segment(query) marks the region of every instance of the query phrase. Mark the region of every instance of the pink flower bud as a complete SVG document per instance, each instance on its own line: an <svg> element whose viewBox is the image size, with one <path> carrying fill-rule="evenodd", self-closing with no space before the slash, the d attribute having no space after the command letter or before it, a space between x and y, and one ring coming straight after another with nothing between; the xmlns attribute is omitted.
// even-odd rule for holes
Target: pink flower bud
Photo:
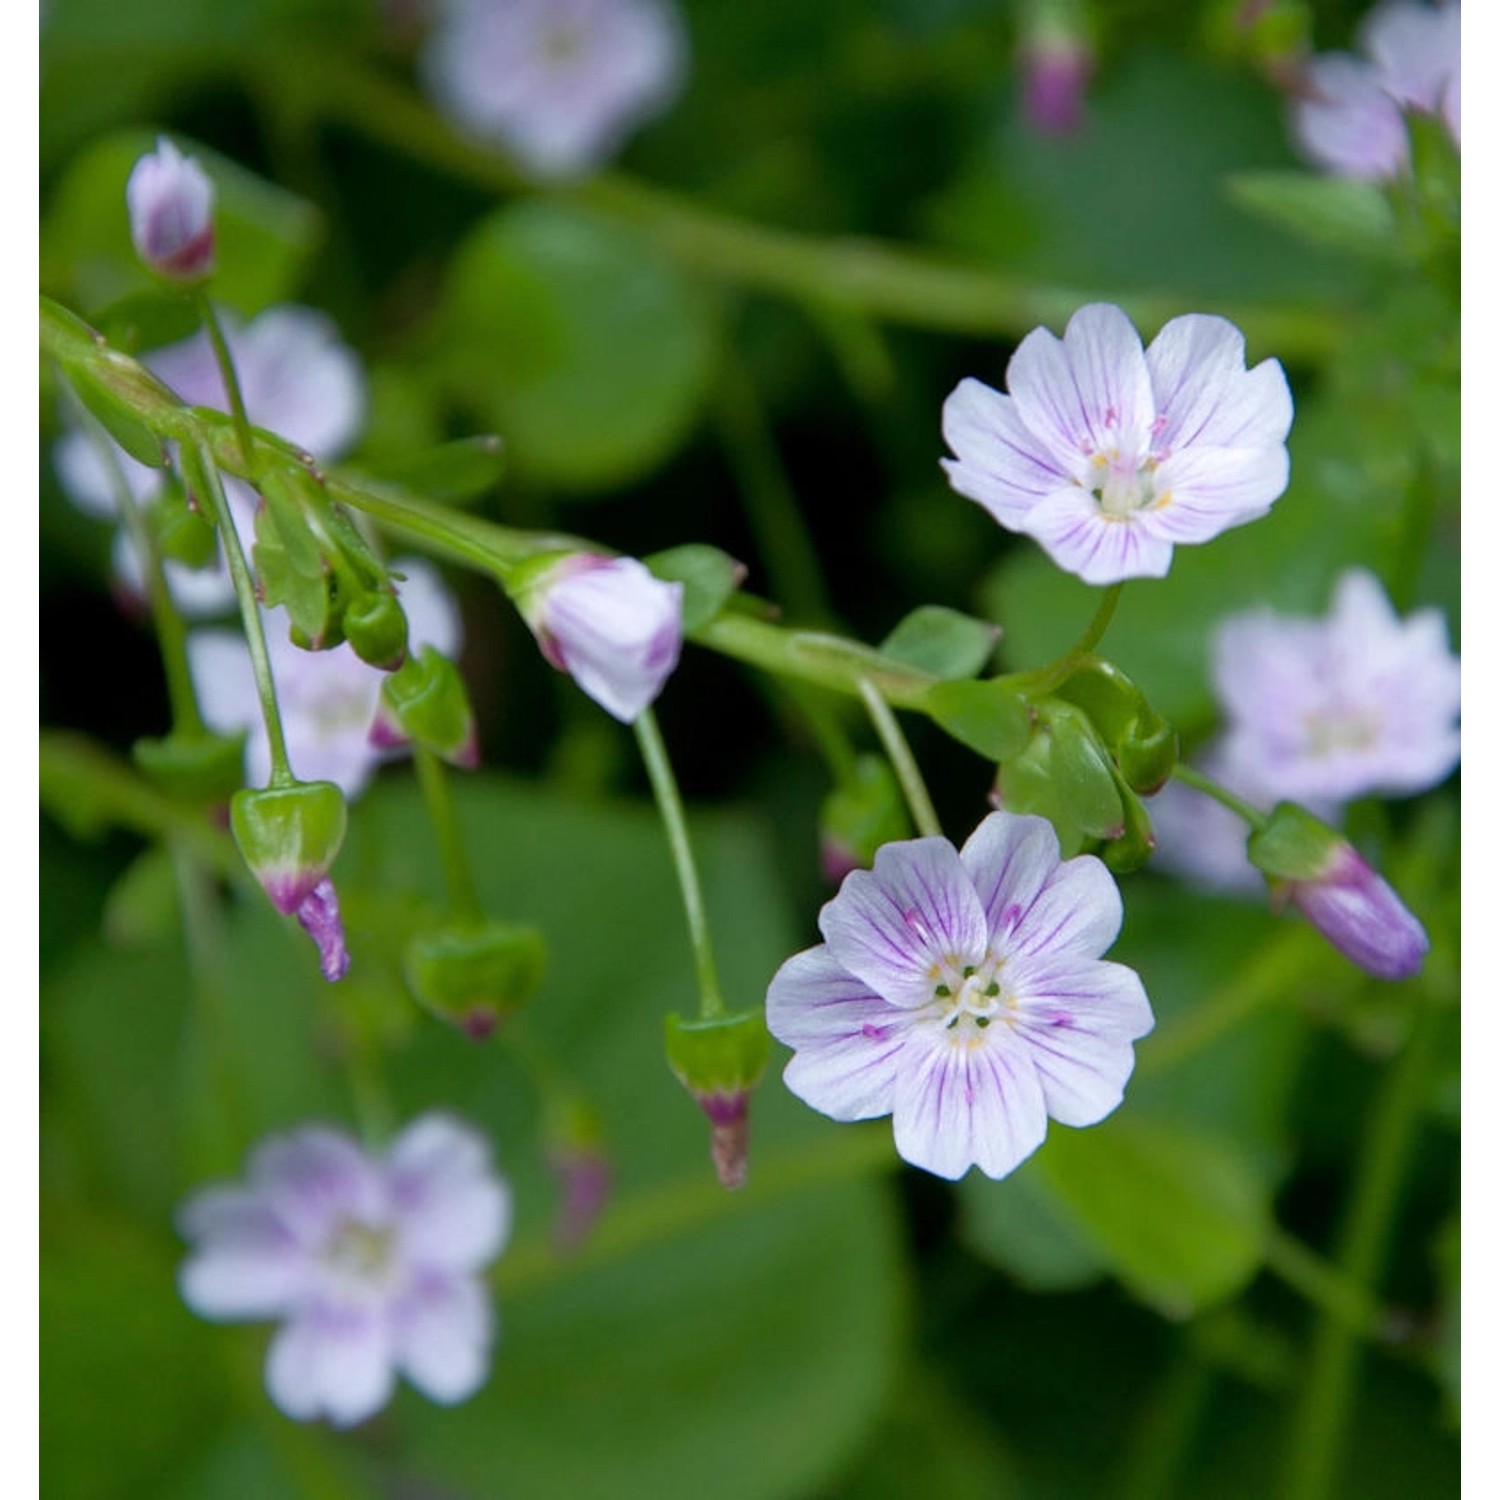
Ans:
<svg viewBox="0 0 1500 1500"><path fill-rule="evenodd" d="M1287 897L1335 948L1368 973L1386 980L1408 979L1419 971L1430 944L1425 931L1392 888L1346 843L1339 843L1316 878L1288 882L1285 889Z"/></svg>
<svg viewBox="0 0 1500 1500"><path fill-rule="evenodd" d="M170 141L160 138L155 152L142 157L133 168L125 189L132 239L139 257L162 277L181 282L198 282L210 273L214 260L213 185L197 161L180 153Z"/></svg>
<svg viewBox="0 0 1500 1500"><path fill-rule="evenodd" d="M325 980L332 982L342 979L347 973L350 961L335 888L331 880L325 878L316 885L296 910L297 919L318 947L321 971Z"/></svg>
<svg viewBox="0 0 1500 1500"><path fill-rule="evenodd" d="M1093 72L1093 56L1082 39L1061 34L1040 38L1022 51L1022 112L1027 123L1039 134L1054 136L1075 134L1083 124L1083 93Z"/></svg>

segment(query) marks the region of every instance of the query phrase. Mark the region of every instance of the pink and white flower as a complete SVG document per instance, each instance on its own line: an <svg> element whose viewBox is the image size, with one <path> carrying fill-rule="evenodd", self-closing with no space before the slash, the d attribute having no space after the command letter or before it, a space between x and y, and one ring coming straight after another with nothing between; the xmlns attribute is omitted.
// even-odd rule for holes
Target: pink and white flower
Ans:
<svg viewBox="0 0 1500 1500"><path fill-rule="evenodd" d="M1449 651L1443 617L1436 608L1421 609L1404 621L1397 617L1377 579L1358 569L1345 572L1336 584L1332 612L1324 618L1287 617L1263 608L1231 617L1220 625L1212 647L1213 681L1227 722L1221 749L1227 784L1268 803L1280 799L1333 805L1368 795L1414 795L1444 781L1459 761L1460 663Z"/></svg>
<svg viewBox="0 0 1500 1500"><path fill-rule="evenodd" d="M524 589L519 604L546 657L555 667L572 675L581 690L623 723L633 723L659 694L678 662L682 641L682 583L660 581L639 560L579 553L561 558Z"/></svg>
<svg viewBox="0 0 1500 1500"><path fill-rule="evenodd" d="M424 58L425 76L439 107L459 125L481 137L497 141L538 177L566 177L590 170L613 155L632 128L664 110L680 88L686 48L682 28L674 9L662 0L449 0L445 15L430 40Z"/></svg>
<svg viewBox="0 0 1500 1500"><path fill-rule="evenodd" d="M341 1428L364 1420L388 1403L398 1372L437 1403L452 1404L473 1395L487 1375L496 1325L481 1273L499 1254L509 1237L512 1214L509 1188L494 1172L484 1138L452 1118L433 1113L403 1129L383 1156L373 1156L337 1130L312 1126L265 1142L252 1154L247 1184L207 1188L186 1201L178 1225L194 1249L178 1274L181 1296L194 1313L214 1321L282 1321L268 1352L264 1377L272 1400L290 1418L309 1421L322 1415Z"/></svg>
<svg viewBox="0 0 1500 1500"><path fill-rule="evenodd" d="M198 282L211 271L214 257L213 184L196 160L183 154L168 139L159 138L156 150L137 161L125 186L132 241L139 257L162 276L177 282Z"/></svg>
<svg viewBox="0 0 1500 1500"><path fill-rule="evenodd" d="M347 643L318 653L300 648L289 640L284 616L264 613L268 648L291 766L302 779L333 781L351 798L363 790L377 765L388 756L386 747L370 740L387 674L359 659ZM188 637L189 661L205 722L218 733L248 732L247 767L252 785L266 784L270 773L269 748L248 650L240 632L227 630L202 630ZM406 558L391 563L392 571L405 575L396 590L408 620L410 651L429 645L451 658L462 649L461 617L434 567L419 559Z"/></svg>
<svg viewBox="0 0 1500 1500"><path fill-rule="evenodd" d="M774 975L767 997L767 1022L772 1034L796 1051L783 1076L790 1091L840 1122L892 1115L897 1150L905 1161L954 1180L976 1165L991 1178L1005 1177L1044 1141L1048 1117L1068 1126L1093 1125L1117 1108L1134 1061L1133 1043L1152 1029L1153 1016L1139 978L1130 968L1100 958L1118 934L1123 912L1115 881L1100 861L1086 854L1063 862L1054 830L1045 818L997 812L984 819L960 852L944 838L931 837L885 845L870 871L854 871L819 916L825 943L792 957Z"/></svg>
<svg viewBox="0 0 1500 1500"><path fill-rule="evenodd" d="M268 309L246 325L224 316L224 327L251 421L325 459L336 458L350 446L363 424L366 404L364 378L357 355L342 342L330 318L309 308L285 306ZM206 333L202 333L144 356L142 361L186 403L228 410L229 403ZM64 490L80 509L101 519L115 519L117 503L109 467L94 438L77 428L62 437L53 452L54 465ZM221 552L210 567L196 570L168 560L164 568L174 600L184 613L196 617L220 614L232 606L235 592ZM116 449L112 455L136 504L145 505L157 495L163 475ZM248 486L226 477L225 492L241 538L249 547L257 498ZM115 538L115 568L120 579L133 593L144 594L141 566L124 530Z"/></svg>
<svg viewBox="0 0 1500 1500"><path fill-rule="evenodd" d="M941 461L955 490L982 505L1003 527L1035 537L1059 566L1094 585L1167 574L1174 545L1200 543L1267 513L1290 477L1286 440L1292 416L1292 400L1281 365L1272 359L1246 369L1244 338L1232 324L1216 316L1192 314L1169 320L1147 350L1124 312L1109 304L1090 304L1072 315L1061 341L1040 327L1025 337L1007 366L1008 395L967 377L943 405L943 436L956 457Z"/></svg>
<svg viewBox="0 0 1500 1500"><path fill-rule="evenodd" d="M1460 6L1456 3L1433 6L1402 0L1389 0L1369 15L1358 36L1362 56L1331 52L1314 58L1307 68L1301 96L1293 107L1293 131L1306 154L1317 164L1338 175L1382 182L1398 176L1406 167L1410 148L1403 112L1414 111L1442 117L1456 146L1460 138Z"/></svg>

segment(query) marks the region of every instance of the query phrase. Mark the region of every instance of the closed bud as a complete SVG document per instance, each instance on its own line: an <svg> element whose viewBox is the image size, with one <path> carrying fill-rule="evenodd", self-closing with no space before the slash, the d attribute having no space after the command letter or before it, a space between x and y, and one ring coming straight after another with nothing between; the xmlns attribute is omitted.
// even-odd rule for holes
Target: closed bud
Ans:
<svg viewBox="0 0 1500 1500"><path fill-rule="evenodd" d="M160 788L172 796L188 802L211 804L225 803L244 785L245 732L226 736L204 733L193 735L174 733L163 738L138 739L131 748L134 762Z"/></svg>
<svg viewBox="0 0 1500 1500"><path fill-rule="evenodd" d="M1073 705L1052 699L1036 706L1036 722L1031 741L1021 753L1001 765L992 798L995 807L1014 813L1036 813L1053 822L1065 858L1078 853L1089 839L1119 839L1126 831L1125 811L1110 759L1086 715Z"/></svg>
<svg viewBox="0 0 1500 1500"><path fill-rule="evenodd" d="M611 1163L604 1146L602 1130L592 1110L575 1096L568 1096L549 1109L546 1130L546 1159L561 1192L553 1230L554 1242L565 1251L575 1250L584 1242L602 1214L611 1193L613 1178Z"/></svg>
<svg viewBox="0 0 1500 1500"><path fill-rule="evenodd" d="M1297 907L1332 946L1366 972L1386 980L1402 980L1418 973L1430 945L1425 930L1392 888L1339 833L1294 803L1282 802L1272 812L1265 827L1252 833L1246 847L1252 862L1271 878L1272 895Z"/></svg>
<svg viewBox="0 0 1500 1500"><path fill-rule="evenodd" d="M155 151L138 160L125 186L132 241L140 258L160 275L175 282L194 283L202 280L212 271L214 256L213 185L199 164L162 137Z"/></svg>
<svg viewBox="0 0 1500 1500"><path fill-rule="evenodd" d="M277 910L285 915L296 914L314 890L326 878L343 841L347 825L347 807L342 791L331 782L298 783L286 786L238 790L230 804L231 830L241 854Z"/></svg>
<svg viewBox="0 0 1500 1500"><path fill-rule="evenodd" d="M393 593L387 590L374 590L353 599L344 609L342 619L344 636L361 660L384 671L396 671L407 660L408 628L405 612Z"/></svg>
<svg viewBox="0 0 1500 1500"><path fill-rule="evenodd" d="M478 763L478 749L469 697L456 664L433 647L426 646L384 681L377 717L370 731L370 742L382 749L393 749L413 741L459 767L472 768Z"/></svg>
<svg viewBox="0 0 1500 1500"><path fill-rule="evenodd" d="M1020 51L1022 79L1022 113L1028 125L1039 134L1063 137L1077 132L1084 120L1084 92L1094 69L1094 56L1083 33L1073 5L1055 3L1034 5L1034 17Z"/></svg>
<svg viewBox="0 0 1500 1500"><path fill-rule="evenodd" d="M1082 665L1058 690L1057 696L1084 710L1115 760L1127 785L1143 795L1152 795L1164 785L1178 759L1178 738L1169 723L1153 708L1139 688L1111 662L1096 658Z"/></svg>
<svg viewBox="0 0 1500 1500"><path fill-rule="evenodd" d="M770 1056L770 1039L763 1012L758 1010L709 1019L686 1021L674 1013L665 1022L666 1057L673 1072L703 1110L712 1125L711 1154L719 1181L727 1190L742 1187L747 1176L750 1095L761 1079Z"/></svg>
<svg viewBox="0 0 1500 1500"><path fill-rule="evenodd" d="M531 998L540 984L546 963L546 943L537 929L495 922L455 925L417 934L407 945L402 966L411 991L423 1008L477 1041L487 1039L504 1019Z"/></svg>
<svg viewBox="0 0 1500 1500"><path fill-rule="evenodd" d="M823 801L819 818L822 868L825 878L836 885L853 869L869 867L881 845L910 837L910 829L900 786L888 762L880 756L864 755L858 757L851 773Z"/></svg>

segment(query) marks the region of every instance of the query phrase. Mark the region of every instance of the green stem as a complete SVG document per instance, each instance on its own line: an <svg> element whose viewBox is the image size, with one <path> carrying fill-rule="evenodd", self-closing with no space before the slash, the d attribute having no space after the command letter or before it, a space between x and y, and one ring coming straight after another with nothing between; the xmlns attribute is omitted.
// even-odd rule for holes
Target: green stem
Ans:
<svg viewBox="0 0 1500 1500"><path fill-rule="evenodd" d="M1405 1049L1386 1076L1365 1134L1347 1217L1336 1257L1341 1280L1364 1294L1376 1286L1394 1228L1403 1181L1423 1117L1434 1038L1434 1008L1423 998ZM1292 1430L1284 1485L1279 1492L1289 1500L1326 1500L1337 1492L1361 1348L1346 1320L1325 1307L1316 1327L1310 1363Z"/></svg>
<svg viewBox="0 0 1500 1500"><path fill-rule="evenodd" d="M195 490L205 490L215 515L231 573L267 734L271 767L269 784L274 787L292 785L297 780L290 766L262 618L245 553L226 496L210 454L194 449L189 461Z"/></svg>
<svg viewBox="0 0 1500 1500"><path fill-rule="evenodd" d="M842 784L852 783L856 777L857 755L852 741L832 703L820 692L801 683L783 679L781 685L783 692L795 705L802 722L811 735L824 759L834 780Z"/></svg>
<svg viewBox="0 0 1500 1500"><path fill-rule="evenodd" d="M200 291L197 298L204 323L230 404L231 413L249 478L253 482L256 477L255 466L255 446L251 433L251 428L234 362L218 316L206 291Z"/></svg>
<svg viewBox="0 0 1500 1500"><path fill-rule="evenodd" d="M1104 636L1115 614L1125 584L1121 582L1108 586L1103 592L1091 621L1076 644L1054 662L1033 671L1015 674L1013 680L1025 691L1039 697L1049 694L1061 686L1085 663Z"/></svg>
<svg viewBox="0 0 1500 1500"><path fill-rule="evenodd" d="M1179 761L1173 768L1172 775L1177 779L1207 795L1237 815L1253 829L1258 830L1265 827L1268 820L1266 815L1217 782L1195 769Z"/></svg>
<svg viewBox="0 0 1500 1500"><path fill-rule="evenodd" d="M174 729L192 737L201 737L205 732L188 658L186 626L171 597L159 553L149 527L134 498L119 460L116 446L91 417L87 423L89 434L105 467L118 510L140 562L164 671Z"/></svg>
<svg viewBox="0 0 1500 1500"><path fill-rule="evenodd" d="M1274 1275L1320 1310L1323 1317L1336 1321L1340 1327L1360 1339L1383 1342L1389 1339L1398 1322L1366 1286L1349 1279L1300 1240L1280 1228L1275 1228L1266 1245L1266 1266Z"/></svg>
<svg viewBox="0 0 1500 1500"><path fill-rule="evenodd" d="M694 957L700 1000L700 1018L711 1019L727 1014L717 973L705 905L687 829L684 810L672 768L652 710L647 707L634 723L637 737L669 841L683 901Z"/></svg>
<svg viewBox="0 0 1500 1500"><path fill-rule="evenodd" d="M816 550L782 465L752 380L737 358L725 358L716 394L717 424L740 491L773 594L792 616L809 623L824 623L832 618Z"/></svg>
<svg viewBox="0 0 1500 1500"><path fill-rule="evenodd" d="M439 852L452 914L463 921L479 921L483 916L454 807L446 767L437 754L418 744L414 749L414 758L419 781Z"/></svg>
<svg viewBox="0 0 1500 1500"><path fill-rule="evenodd" d="M942 837L942 829L919 768L892 709L869 679L860 679L859 691L900 783L918 832L925 836Z"/></svg>
<svg viewBox="0 0 1500 1500"><path fill-rule="evenodd" d="M1134 1424L1134 1436L1124 1454L1118 1491L1119 1500L1161 1500L1174 1492L1186 1462L1191 1457L1193 1441L1204 1416L1215 1380L1215 1372L1196 1351L1186 1347L1177 1353Z"/></svg>

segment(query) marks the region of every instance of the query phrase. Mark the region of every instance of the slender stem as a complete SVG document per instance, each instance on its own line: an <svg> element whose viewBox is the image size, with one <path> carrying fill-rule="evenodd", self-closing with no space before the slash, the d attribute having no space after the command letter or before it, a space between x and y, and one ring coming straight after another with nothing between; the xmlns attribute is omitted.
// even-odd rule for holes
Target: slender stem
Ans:
<svg viewBox="0 0 1500 1500"><path fill-rule="evenodd" d="M1105 588L1090 622L1077 642L1062 656L1052 663L1029 672L1016 674L1016 683L1039 696L1044 696L1064 684L1087 660L1104 636L1115 614L1124 586L1122 581Z"/></svg>
<svg viewBox="0 0 1500 1500"><path fill-rule="evenodd" d="M267 734L271 765L270 786L285 786L297 781L290 766L264 628L249 567L226 496L210 455L197 451L189 461L197 485L206 490L218 524L236 594Z"/></svg>
<svg viewBox="0 0 1500 1500"><path fill-rule="evenodd" d="M1194 1437L1200 1427L1216 1378L1214 1370L1196 1350L1184 1347L1177 1352L1159 1383L1153 1388L1134 1426L1134 1437L1127 1447L1120 1468L1119 1500L1159 1500L1173 1493L1187 1460L1191 1457Z"/></svg>
<svg viewBox="0 0 1500 1500"><path fill-rule="evenodd" d="M232 416L243 458L251 479L256 478L256 449L244 400L233 358L216 311L206 291L200 291L197 299L205 326L228 398Z"/></svg>
<svg viewBox="0 0 1500 1500"><path fill-rule="evenodd" d="M420 745L414 747L414 757L419 781L439 852L453 916L466 921L478 921L482 915L469 862L453 804L446 766L434 752Z"/></svg>
<svg viewBox="0 0 1500 1500"><path fill-rule="evenodd" d="M635 722L637 737L668 838L681 891L694 955L702 1019L712 1019L726 1013L712 948L709 927L699 879L687 831L685 815L675 777L652 710L647 707Z"/></svg>
<svg viewBox="0 0 1500 1500"><path fill-rule="evenodd" d="M1320 1310L1321 1314L1360 1339L1386 1342L1398 1324L1394 1316L1365 1285L1349 1280L1340 1269L1330 1264L1299 1239L1277 1227L1266 1244L1266 1266L1274 1275Z"/></svg>
<svg viewBox="0 0 1500 1500"><path fill-rule="evenodd" d="M1267 825L1267 816L1217 782L1182 762L1178 762L1173 768L1172 775L1177 779L1207 795L1237 815L1254 829L1261 829Z"/></svg>
<svg viewBox="0 0 1500 1500"><path fill-rule="evenodd" d="M859 691L900 783L917 830L924 836L942 837L942 829L919 768L892 709L869 679L860 679Z"/></svg>
<svg viewBox="0 0 1500 1500"><path fill-rule="evenodd" d="M1365 1133L1348 1212L1336 1259L1343 1281L1364 1293L1375 1287L1393 1231L1405 1172L1420 1128L1426 1097L1435 1026L1432 1004L1421 1002L1405 1049L1385 1078ZM1358 1368L1359 1342L1347 1321L1325 1306L1315 1332L1311 1359L1291 1435L1284 1486L1279 1492L1289 1500L1325 1500L1336 1493Z"/></svg>
<svg viewBox="0 0 1500 1500"><path fill-rule="evenodd" d="M107 472L116 505L140 562L165 676L174 729L197 738L205 733L188 657L186 626L172 599L158 550L148 525L137 504L119 460L118 451L94 419L88 418L87 429Z"/></svg>
<svg viewBox="0 0 1500 1500"><path fill-rule="evenodd" d="M809 623L822 623L832 618L816 550L784 469L751 377L735 357L726 357L716 393L717 423L773 593L791 615Z"/></svg>

